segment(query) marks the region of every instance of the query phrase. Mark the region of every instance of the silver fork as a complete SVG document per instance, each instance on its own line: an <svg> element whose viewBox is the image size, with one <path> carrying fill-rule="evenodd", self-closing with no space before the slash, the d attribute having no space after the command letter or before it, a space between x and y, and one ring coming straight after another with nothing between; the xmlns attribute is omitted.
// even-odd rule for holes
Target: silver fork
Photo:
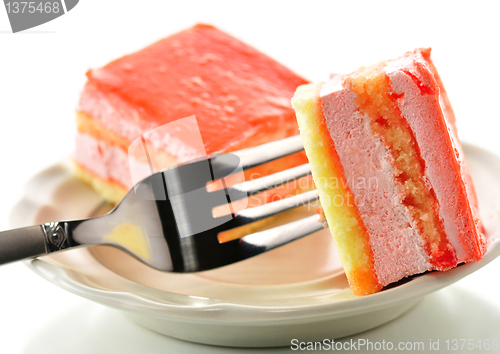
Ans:
<svg viewBox="0 0 500 354"><path fill-rule="evenodd" d="M319 199L316 189L273 202L216 217L211 213L214 207L231 203L310 174L309 163L270 175L209 192L206 187L210 182L221 180L235 173L240 168L245 170L303 150L303 146L300 135L227 154L217 154L158 172L146 178L136 185L115 208L106 215L84 220L55 222L0 232L0 264L2 264L82 246L105 244L120 247L150 266L163 271L190 272L207 270L223 266L255 256L327 227L317 214L260 232L253 233L232 241L219 243L220 234Z"/></svg>

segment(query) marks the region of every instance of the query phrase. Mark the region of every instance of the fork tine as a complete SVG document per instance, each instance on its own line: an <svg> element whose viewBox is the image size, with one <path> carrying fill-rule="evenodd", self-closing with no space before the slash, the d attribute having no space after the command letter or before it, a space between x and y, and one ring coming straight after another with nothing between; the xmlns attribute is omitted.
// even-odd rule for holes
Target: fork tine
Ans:
<svg viewBox="0 0 500 354"><path fill-rule="evenodd" d="M291 209L301 206L318 199L319 198L317 190L310 191L288 197L283 199L240 211L235 214L236 217L226 223L221 225L225 232L226 231L238 227L252 223L256 221L264 219Z"/></svg>
<svg viewBox="0 0 500 354"><path fill-rule="evenodd" d="M242 198L256 194L264 191L270 189L306 176L311 173L310 164L306 164L302 165L278 172L270 175L240 183L227 188L228 195L233 202Z"/></svg>
<svg viewBox="0 0 500 354"><path fill-rule="evenodd" d="M208 232L191 236L194 245L197 251L197 255L194 259L195 263L191 268L180 267L177 271L183 272L204 271L231 264L254 256L265 252L323 229L327 227L327 223L322 221L320 215L316 214L311 216L263 231L250 234L238 239L222 243L218 241L216 233L212 232Z"/></svg>
<svg viewBox="0 0 500 354"><path fill-rule="evenodd" d="M270 162L277 159L303 150L303 144L300 135L290 137L257 146L244 149L230 153L237 155L240 159L243 170L253 167Z"/></svg>
<svg viewBox="0 0 500 354"><path fill-rule="evenodd" d="M245 236L240 239L239 247L240 249L239 256L241 260L260 254L288 243L328 227L327 223L321 221L321 216L317 214L288 223L277 227Z"/></svg>

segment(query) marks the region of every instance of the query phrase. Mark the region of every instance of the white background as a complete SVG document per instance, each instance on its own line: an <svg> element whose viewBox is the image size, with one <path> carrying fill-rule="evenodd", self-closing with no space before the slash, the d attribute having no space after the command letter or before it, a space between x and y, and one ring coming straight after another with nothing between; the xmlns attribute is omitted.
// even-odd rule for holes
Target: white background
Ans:
<svg viewBox="0 0 500 354"><path fill-rule="evenodd" d="M402 54L417 47L433 47L432 56L444 82L457 116L461 139L500 154L499 69L500 3L493 1L346 2L324 1L164 1L82 0L73 10L56 20L18 34L12 34L5 10L0 7L0 156L1 162L0 229L7 229L9 212L21 195L26 181L38 171L72 154L75 134L74 111L87 69L99 67L116 58L139 49L161 38L199 22L213 24L263 51L309 80L323 80L332 72L345 72ZM38 277L20 263L0 267L0 353L109 353L232 352L232 350L189 344L149 332L127 321L119 313L65 292ZM387 325L355 337L381 341L445 339L449 338L500 339L500 260L496 260L483 269L454 285L428 297L405 316ZM269 350L264 352L284 352L290 349Z"/></svg>

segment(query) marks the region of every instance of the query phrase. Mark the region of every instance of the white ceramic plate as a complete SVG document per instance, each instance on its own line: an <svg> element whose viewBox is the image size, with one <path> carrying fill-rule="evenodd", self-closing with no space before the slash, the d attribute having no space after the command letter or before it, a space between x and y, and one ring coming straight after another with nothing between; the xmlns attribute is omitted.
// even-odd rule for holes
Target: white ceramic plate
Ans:
<svg viewBox="0 0 500 354"><path fill-rule="evenodd" d="M201 343L232 346L287 346L293 337L303 341L319 341L325 338L337 338L361 332L395 319L413 306L424 296L456 281L484 266L500 254L500 241L497 236L500 231L500 158L476 147L464 145L478 194L482 216L490 241L486 255L481 262L463 265L444 273L432 272L403 281L377 294L358 298L351 294L328 229L270 252L239 263L215 270L192 274L163 273L149 268L135 259L116 249L109 247L82 248L25 262L35 272L51 282L71 292L109 306L123 310L131 319L155 331L178 338ZM28 184L25 196L12 212L12 227L49 221L88 217L102 202L93 191L73 178L68 163L61 163L40 173Z"/></svg>

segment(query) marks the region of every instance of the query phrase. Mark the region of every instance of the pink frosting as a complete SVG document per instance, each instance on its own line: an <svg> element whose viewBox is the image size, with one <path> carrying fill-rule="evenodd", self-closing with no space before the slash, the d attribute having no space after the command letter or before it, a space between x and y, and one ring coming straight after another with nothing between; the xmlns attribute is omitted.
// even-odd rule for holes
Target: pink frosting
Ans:
<svg viewBox="0 0 500 354"><path fill-rule="evenodd" d="M410 275L424 272L431 268L424 244L418 233L408 210L402 203L403 193L394 180L395 172L389 151L385 147L379 135L372 131L369 117L360 113L355 103L356 94L343 88L338 82L338 78L334 78L324 85L320 94L327 126L344 170L349 188L355 198L360 215L369 234L370 243L374 256L374 267L380 283L384 286Z"/></svg>

